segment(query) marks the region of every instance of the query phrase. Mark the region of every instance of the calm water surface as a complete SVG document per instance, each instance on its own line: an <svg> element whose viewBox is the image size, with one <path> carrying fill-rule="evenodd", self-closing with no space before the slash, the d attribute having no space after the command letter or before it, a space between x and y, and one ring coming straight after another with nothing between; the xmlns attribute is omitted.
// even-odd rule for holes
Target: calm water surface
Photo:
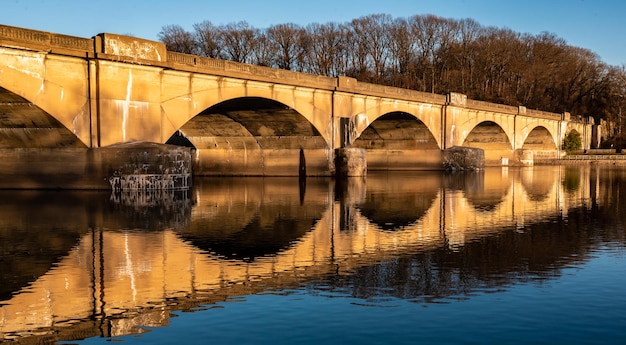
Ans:
<svg viewBox="0 0 626 345"><path fill-rule="evenodd" d="M196 179L191 192L158 195L81 192L0 191L0 340L9 343L105 344L111 341L132 344L281 344L390 344L488 344L626 344L626 237L626 168L586 166L488 169L484 172L447 174L435 172L371 173L364 179L353 179L341 184L322 178L297 179L283 178Z"/></svg>

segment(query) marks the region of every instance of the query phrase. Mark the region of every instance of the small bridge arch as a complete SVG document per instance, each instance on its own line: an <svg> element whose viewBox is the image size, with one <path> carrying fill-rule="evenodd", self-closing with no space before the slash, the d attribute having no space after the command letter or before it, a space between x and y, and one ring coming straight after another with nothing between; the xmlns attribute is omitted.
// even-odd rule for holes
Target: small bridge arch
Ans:
<svg viewBox="0 0 626 345"><path fill-rule="evenodd" d="M519 139L523 142L522 148L527 149L549 150L553 150L557 149L558 132L553 134L554 130L551 130L544 125L535 125L530 132L526 132L528 131L523 129L522 134L526 134Z"/></svg>
<svg viewBox="0 0 626 345"><path fill-rule="evenodd" d="M475 125L467 134L465 129L463 132L464 138L462 146L474 147L483 149L485 156L485 164L500 164L501 158L512 158L513 150L513 143L509 133L499 124L493 121L485 120Z"/></svg>
<svg viewBox="0 0 626 345"><path fill-rule="evenodd" d="M422 123L424 128L428 130L435 141L437 147L441 149L442 145L441 135L442 127L441 118L442 104L432 103L413 102L409 101L379 97L371 97L360 95L351 95L349 100L350 104L348 114L353 120L350 137L350 143L360 137L365 130L374 122L390 114L396 114L403 113L409 115ZM446 99L442 97L442 102Z"/></svg>
<svg viewBox="0 0 626 345"><path fill-rule="evenodd" d="M357 138L352 141L351 147L364 149L366 153L368 169L373 170L400 170L429 169L441 164L441 150L439 146L439 142L425 123L413 115L402 111L394 111L378 117L365 128L361 130Z"/></svg>

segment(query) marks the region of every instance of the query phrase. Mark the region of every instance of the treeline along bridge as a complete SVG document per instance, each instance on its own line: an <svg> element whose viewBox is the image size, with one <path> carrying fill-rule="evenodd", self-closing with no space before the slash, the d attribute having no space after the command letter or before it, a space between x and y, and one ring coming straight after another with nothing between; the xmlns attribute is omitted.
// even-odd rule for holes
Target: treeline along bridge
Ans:
<svg viewBox="0 0 626 345"><path fill-rule="evenodd" d="M120 160L140 160L133 153L120 158L119 150L130 145L141 153L141 143L183 145L191 148L193 175L283 176L288 175L331 175L335 173L335 156L338 149L351 148L364 149L368 169L386 170L441 169L444 151L457 145L484 149L486 164L530 164L539 159L559 157L562 140L571 130L581 134L584 149L597 147L602 130L592 119L473 100L460 93L441 95L360 82L352 78L319 76L166 51L163 43L131 37L104 33L90 39L0 25L0 155L0 187L61 187L98 188L109 185L104 180L120 170Z"/></svg>

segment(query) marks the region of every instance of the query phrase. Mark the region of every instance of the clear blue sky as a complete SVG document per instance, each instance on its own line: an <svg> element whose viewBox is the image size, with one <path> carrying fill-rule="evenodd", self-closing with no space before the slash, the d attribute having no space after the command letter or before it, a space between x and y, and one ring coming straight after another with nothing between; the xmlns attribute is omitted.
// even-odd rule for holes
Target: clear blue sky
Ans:
<svg viewBox="0 0 626 345"><path fill-rule="evenodd" d="M506 27L518 32L536 34L547 31L565 39L568 44L586 48L598 54L607 63L620 66L626 64L626 1L618 0L356 0L168 0L0 0L0 24L15 26L83 37L91 37L103 32L132 35L138 37L155 40L162 27L169 24L178 24L191 31L193 24L208 20L217 25L240 21L245 21L257 28L266 28L274 24L295 23L303 26L310 23L343 22L371 14L383 13L398 17L408 17L415 14L433 14L441 17L458 19L471 18L484 26Z"/></svg>

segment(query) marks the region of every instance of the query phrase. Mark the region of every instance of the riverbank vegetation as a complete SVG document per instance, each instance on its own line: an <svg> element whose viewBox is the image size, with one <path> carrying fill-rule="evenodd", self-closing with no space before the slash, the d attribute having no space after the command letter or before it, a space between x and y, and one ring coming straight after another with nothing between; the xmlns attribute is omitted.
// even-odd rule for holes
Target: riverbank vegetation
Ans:
<svg viewBox="0 0 626 345"><path fill-rule="evenodd" d="M471 19L450 19L429 15L416 15L396 19L387 14L374 14L343 23L312 24L301 26L291 23L277 24L264 29L255 28L244 22L215 25L209 21L193 24L193 30L189 31L178 25L163 26L158 38L172 51L334 77L342 75L356 78L361 81L442 94L460 92L473 99L559 113L569 112L574 116L594 117L597 123L600 119L607 121L609 132L619 137L626 122L621 120L622 107L626 112L626 71L624 66L612 66L601 61L598 55L588 49L572 46L554 34L546 32L535 35L515 32L506 28L486 27Z"/></svg>

